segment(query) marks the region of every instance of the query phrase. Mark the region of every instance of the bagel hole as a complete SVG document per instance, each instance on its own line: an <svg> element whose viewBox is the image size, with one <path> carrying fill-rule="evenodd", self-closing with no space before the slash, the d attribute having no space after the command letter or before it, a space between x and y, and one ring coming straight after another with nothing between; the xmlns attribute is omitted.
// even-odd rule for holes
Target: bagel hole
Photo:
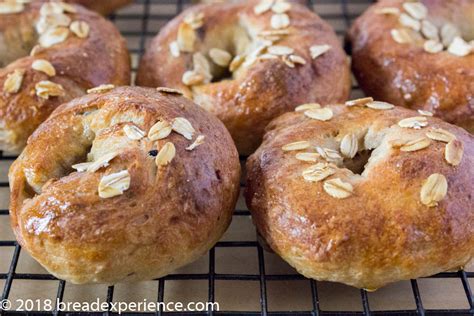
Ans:
<svg viewBox="0 0 474 316"><path fill-rule="evenodd" d="M212 78L211 82L213 83L218 82L225 80L231 80L233 77L233 75L228 68L221 67L217 66L215 70L211 72L212 74Z"/></svg>
<svg viewBox="0 0 474 316"><path fill-rule="evenodd" d="M373 150L362 150L357 153L352 159L344 159L343 163L344 167L350 170L355 174L357 174L361 175L364 171Z"/></svg>
<svg viewBox="0 0 474 316"><path fill-rule="evenodd" d="M255 41L247 28L242 24L246 24L245 22L241 23L237 22L235 23L229 24L229 26L221 28L217 30L210 30L206 37L203 34L204 40L203 46L204 48L203 53L208 59L211 65L212 83L214 83L226 80L232 80L236 75L230 71L228 66L220 66L213 62L209 54L211 49L215 48L223 50L231 54L233 60L235 56L247 53L253 42Z"/></svg>

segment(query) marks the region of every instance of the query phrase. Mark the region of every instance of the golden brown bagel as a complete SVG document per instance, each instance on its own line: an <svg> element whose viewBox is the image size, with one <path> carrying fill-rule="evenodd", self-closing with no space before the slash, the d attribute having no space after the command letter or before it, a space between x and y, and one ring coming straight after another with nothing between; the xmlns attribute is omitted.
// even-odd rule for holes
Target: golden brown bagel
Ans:
<svg viewBox="0 0 474 316"><path fill-rule="evenodd" d="M385 110L379 110L361 106L332 105L323 110L316 109L285 114L271 122L267 128L262 145L247 161L247 185L246 200L258 230L274 251L306 277L339 282L361 288L373 290L395 281L430 275L465 265L474 256L474 137L462 129L432 117L425 117L414 111L398 107ZM378 107L391 107L385 103L374 102L367 105ZM334 116L325 122L309 117L330 117L331 110Z"/></svg>
<svg viewBox="0 0 474 316"><path fill-rule="evenodd" d="M0 149L18 152L23 148L28 137L40 123L44 121L57 106L78 96L85 94L87 89L103 84L125 85L130 81L130 63L125 41L113 24L97 14L82 7L45 2L35 2L17 7L18 13L4 11L0 16L0 118Z"/></svg>
<svg viewBox="0 0 474 316"><path fill-rule="evenodd" d="M424 109L449 122L463 127L472 133L474 129L474 55L472 51L474 35L474 0L422 0L418 2L411 2L400 0L382 0L373 5L360 17L356 20L349 33L349 38L352 43L352 62L354 74L363 90L378 99L414 109ZM427 8L426 18L416 20L410 12L410 2L412 7ZM424 9L415 9L414 14L422 18ZM454 35L461 35L453 43ZM414 31L420 27L420 32Z"/></svg>
<svg viewBox="0 0 474 316"><path fill-rule="evenodd" d="M346 99L350 90L350 72L345 54L332 28L307 8L299 4L280 1L273 10L284 13L277 14L268 6L261 5L267 2L251 1L193 6L166 25L152 42L142 59L138 73L137 84L147 86L167 86L181 89L198 104L222 120L230 132L241 154L251 154L260 144L264 128L271 119L285 112L293 110L295 104L316 101L322 103L339 102Z"/></svg>
<svg viewBox="0 0 474 316"><path fill-rule="evenodd" d="M239 189L240 169L238 154L230 136L221 122L180 95L144 88L123 87L99 94L91 94L62 105L31 136L25 149L12 166L9 175L11 190L10 216L13 229L20 244L54 276L76 283L104 283L111 284L121 281L145 280L162 276L202 255L216 243L229 225ZM108 184L107 177L121 172L123 181L101 188L100 183ZM173 123L173 130L167 137L166 128L151 128L160 121ZM75 165L87 161L102 161L93 168L90 163ZM190 140L185 138L190 128L195 130ZM74 171L73 167L80 170L90 166L89 171ZM174 157L172 147L174 143L175 153Z"/></svg>

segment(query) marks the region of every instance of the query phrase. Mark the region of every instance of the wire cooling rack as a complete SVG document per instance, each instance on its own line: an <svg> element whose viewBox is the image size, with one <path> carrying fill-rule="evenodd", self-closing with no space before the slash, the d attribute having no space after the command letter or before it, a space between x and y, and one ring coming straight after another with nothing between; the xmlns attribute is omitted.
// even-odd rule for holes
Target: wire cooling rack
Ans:
<svg viewBox="0 0 474 316"><path fill-rule="evenodd" d="M133 285L101 286L75 286L57 279L40 268L15 241L8 224L8 180L6 174L14 156L2 153L0 157L0 286L4 286L1 299L35 299L48 297L54 301L91 300L98 296L109 304L126 296L129 300L147 298L151 301L163 302L184 297L183 293L207 302L220 302L220 311L174 313L181 315L397 315L474 315L473 295L469 283L474 281L474 272L465 271L441 273L432 277L398 283L373 293L336 284L309 280L298 274L276 256L263 250L256 240L249 213L241 197L235 211L233 223L226 235L207 255L196 263L158 280ZM127 40L132 57L133 70L136 71L139 59L149 41L163 25L191 3L187 1L165 0L139 0L111 17ZM352 21L370 4L371 0L312 0L307 4L333 25L342 42L345 31ZM59 312L53 305L53 311L37 310L29 315L88 314L76 312ZM357 97L362 95L355 84L352 97ZM9 311L2 314L27 314L21 311ZM155 315L170 314L158 310ZM115 314L109 311L104 315ZM245 258L238 257L245 253Z"/></svg>

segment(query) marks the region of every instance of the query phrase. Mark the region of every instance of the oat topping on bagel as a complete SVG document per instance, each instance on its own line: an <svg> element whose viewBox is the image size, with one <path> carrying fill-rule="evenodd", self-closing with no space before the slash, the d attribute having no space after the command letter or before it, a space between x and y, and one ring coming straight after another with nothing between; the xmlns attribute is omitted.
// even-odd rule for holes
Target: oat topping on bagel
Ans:
<svg viewBox="0 0 474 316"><path fill-rule="evenodd" d="M347 58L333 29L304 5L291 1L237 1L208 5L200 5L189 8L163 28L147 49L141 62L137 77L137 84L151 87L162 86L177 88L201 106L221 119L229 130L241 154L251 154L260 143L265 125L273 118L287 111L293 110L296 104L317 102L323 104L343 101L348 97L350 88L350 75Z"/></svg>
<svg viewBox="0 0 474 316"><path fill-rule="evenodd" d="M474 254L474 200L474 140L472 135L462 129L430 116L421 116L417 112L367 98L348 101L343 105L311 106L305 105L272 121L267 127L262 146L247 160L247 183L246 200L258 231L274 251L306 277L339 282L362 288L373 290L392 282L425 276L460 267L470 261ZM325 121L304 114L313 109L326 109L334 115Z"/></svg>

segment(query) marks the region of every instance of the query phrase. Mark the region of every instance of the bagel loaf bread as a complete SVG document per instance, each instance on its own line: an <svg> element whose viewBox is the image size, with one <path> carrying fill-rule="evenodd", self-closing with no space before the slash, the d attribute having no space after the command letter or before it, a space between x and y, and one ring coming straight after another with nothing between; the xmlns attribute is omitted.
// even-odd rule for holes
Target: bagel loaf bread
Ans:
<svg viewBox="0 0 474 316"><path fill-rule="evenodd" d="M381 100L409 108L430 111L445 121L461 126L470 132L474 131L474 0L425 0L415 1L393 0L381 0L374 4L356 20L351 28L348 36L352 46L352 68L359 84L366 94Z"/></svg>
<svg viewBox="0 0 474 316"><path fill-rule="evenodd" d="M21 246L56 277L75 283L101 283L112 284L124 281L147 280L163 276L201 256L215 244L229 225L239 190L240 168L238 154L230 136L221 122L173 90L122 87L90 94L62 105L29 138L28 145L10 169L11 200L10 211L12 228Z"/></svg>
<svg viewBox="0 0 474 316"><path fill-rule="evenodd" d="M0 149L18 153L24 146L28 137L50 114L58 105L85 94L87 90L103 84L124 85L130 83L130 61L125 41L113 24L97 14L82 7L58 2L42 2L25 3L15 11L0 11Z"/></svg>
<svg viewBox="0 0 474 316"><path fill-rule="evenodd" d="M295 104L310 102L330 103L345 101L350 91L350 72L347 58L333 29L308 8L298 3L283 1L257 1L253 0L192 6L167 24L153 40L145 53L140 65L136 84L150 87L165 86L180 89L202 107L222 120L233 137L240 154L246 155L252 153L260 144L264 128L270 120L285 112L293 110Z"/></svg>
<svg viewBox="0 0 474 316"><path fill-rule="evenodd" d="M267 126L263 144L247 161L247 183L246 200L258 231L274 251L306 277L343 283L372 291L391 282L432 275L447 270L458 269L470 261L474 254L474 137L464 130L433 117L425 116L414 111L366 98L349 102L344 105L332 105L322 108L317 105L303 105L294 112L282 115Z"/></svg>

